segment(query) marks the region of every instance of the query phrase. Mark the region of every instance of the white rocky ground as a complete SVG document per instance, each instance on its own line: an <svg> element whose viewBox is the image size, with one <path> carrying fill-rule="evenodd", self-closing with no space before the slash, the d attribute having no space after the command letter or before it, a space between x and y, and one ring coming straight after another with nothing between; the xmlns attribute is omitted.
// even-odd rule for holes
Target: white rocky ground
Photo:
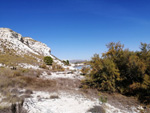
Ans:
<svg viewBox="0 0 150 113"><path fill-rule="evenodd" d="M140 113L140 110L143 109L142 107L138 106L129 106L131 107L129 111L129 109L121 109L113 106L112 104L108 103L102 104L99 100L99 99L94 97L90 97L90 98L82 94L73 92L65 92L65 90L60 90L56 92L48 92L34 91L31 98L29 98L25 99L24 105L23 105L26 110L28 110L28 113L91 113L87 111L95 106L102 106L105 110L106 113ZM47 75L47 73L45 72L40 76L44 79L58 79L62 78L76 80L80 80L85 78L81 76L80 76L76 74L69 74L62 72L54 72L50 74L52 75Z"/></svg>
<svg viewBox="0 0 150 113"><path fill-rule="evenodd" d="M23 104L24 108L29 112L27 113L91 113L87 111L95 106L103 106L103 109L104 107L106 113L140 113L140 110L144 109L143 108L139 106L139 107L132 107L130 111L126 110L124 110L117 108L113 106L108 103L107 103L104 105L101 104L98 99L95 98L91 99L87 99L89 98L82 96L84 95L71 94L63 92L57 93L39 92L34 92L32 96L32 98L29 98L25 99L24 106ZM50 98L53 97L54 95L54 98ZM136 108L140 108L138 109Z"/></svg>
<svg viewBox="0 0 150 113"><path fill-rule="evenodd" d="M33 65L25 63L19 63L18 66L22 68L29 69L36 69L34 70L40 69L38 70L42 69L38 67L40 66L34 65Z"/></svg>
<svg viewBox="0 0 150 113"><path fill-rule="evenodd" d="M27 111L30 113L85 113L91 108L96 105L99 105L99 101L96 99L91 100L81 95L78 95L68 94L64 92L59 92L61 93L56 94L45 92L34 92L33 97L25 100L24 107L29 110ZM55 98L51 98L52 96L57 97Z"/></svg>
<svg viewBox="0 0 150 113"><path fill-rule="evenodd" d="M73 79L77 79L81 80L85 78L84 76L80 76L79 73L81 72L71 73L68 71L64 72L52 72L51 75L47 75L47 73L45 72L42 73L41 78L48 79L56 79L60 78Z"/></svg>
<svg viewBox="0 0 150 113"><path fill-rule="evenodd" d="M131 106L131 110L130 111L128 110L120 109L115 107L108 103L107 104L106 102L104 107L106 111L106 113L141 113L141 109L142 111L143 109L141 106L137 107Z"/></svg>

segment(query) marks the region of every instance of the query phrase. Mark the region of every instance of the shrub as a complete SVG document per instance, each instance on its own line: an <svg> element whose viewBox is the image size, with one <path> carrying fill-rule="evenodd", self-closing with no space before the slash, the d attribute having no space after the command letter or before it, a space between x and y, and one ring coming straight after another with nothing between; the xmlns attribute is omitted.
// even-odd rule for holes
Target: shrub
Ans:
<svg viewBox="0 0 150 113"><path fill-rule="evenodd" d="M39 66L40 68L47 69L47 66L44 64L43 64Z"/></svg>
<svg viewBox="0 0 150 113"><path fill-rule="evenodd" d="M55 71L64 71L65 70L62 66L55 63L53 63L52 66L52 70Z"/></svg>
<svg viewBox="0 0 150 113"><path fill-rule="evenodd" d="M104 53L103 54L100 58L98 54L95 54L91 61L90 60L91 71L89 75L90 76L86 76L86 80L82 81L82 85L87 85L90 87L95 88L101 91L106 91L111 93L113 92L117 92L130 96L137 96L140 101L144 103L149 104L150 102L150 56L150 44L141 43L141 51L137 51L135 52L128 49L123 49L125 45L121 45L118 41L118 43L113 43L113 42L107 45L108 49L108 51ZM99 100L106 101L104 100L106 99L102 98ZM85 69L81 70L85 72Z"/></svg>
<svg viewBox="0 0 150 113"><path fill-rule="evenodd" d="M58 99L60 97L57 95L52 95L51 94L50 99Z"/></svg>
<svg viewBox="0 0 150 113"><path fill-rule="evenodd" d="M53 61L53 60L50 56L46 56L45 58L44 56L44 62L48 65L52 65Z"/></svg>
<svg viewBox="0 0 150 113"><path fill-rule="evenodd" d="M63 63L66 65L70 65L69 60L65 60L67 61L63 60Z"/></svg>
<svg viewBox="0 0 150 113"><path fill-rule="evenodd" d="M81 69L82 75L85 75L89 73L90 69L89 67L84 67Z"/></svg>
<svg viewBox="0 0 150 113"><path fill-rule="evenodd" d="M103 96L105 97L101 96L100 96L99 100L103 103L101 104L103 104L107 102L107 97Z"/></svg>
<svg viewBox="0 0 150 113"><path fill-rule="evenodd" d="M27 86L35 88L46 88L50 87L55 86L56 82L55 84L55 81L51 80L46 80L39 78L27 76L24 76L20 77L20 80L25 81L23 82L27 84Z"/></svg>
<svg viewBox="0 0 150 113"><path fill-rule="evenodd" d="M21 76L21 72L17 71L16 70L13 74L14 78L16 76Z"/></svg>

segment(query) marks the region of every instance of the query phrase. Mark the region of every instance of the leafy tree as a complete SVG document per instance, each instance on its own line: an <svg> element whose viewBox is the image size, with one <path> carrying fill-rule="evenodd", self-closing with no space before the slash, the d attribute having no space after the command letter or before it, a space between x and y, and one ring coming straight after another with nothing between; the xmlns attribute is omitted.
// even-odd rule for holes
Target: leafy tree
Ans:
<svg viewBox="0 0 150 113"><path fill-rule="evenodd" d="M141 51L137 51L135 52L128 49L124 49L124 44L123 46L120 42L116 43L111 42L107 45L108 51L102 54L102 55L101 59L98 54L95 54L92 58L90 62L91 70L89 75L86 80L81 83L85 86L86 85L93 88L96 88L101 91L114 92L119 92L126 95L130 95L137 96L140 101L146 103L150 103L150 44L142 43L141 44L140 49L141 47Z"/></svg>
<svg viewBox="0 0 150 113"><path fill-rule="evenodd" d="M116 79L119 75L118 69L117 68L113 61L110 59L105 59L107 58L102 59L98 56L100 55L95 54L93 58L92 57L91 66L92 70L91 73L90 73L93 84L93 87L100 89L98 90L109 91L113 92L116 90L115 86L116 88L116 83L115 81Z"/></svg>
<svg viewBox="0 0 150 113"><path fill-rule="evenodd" d="M50 56L46 56L45 58L44 56L44 62L48 65L52 65L53 61L53 60Z"/></svg>

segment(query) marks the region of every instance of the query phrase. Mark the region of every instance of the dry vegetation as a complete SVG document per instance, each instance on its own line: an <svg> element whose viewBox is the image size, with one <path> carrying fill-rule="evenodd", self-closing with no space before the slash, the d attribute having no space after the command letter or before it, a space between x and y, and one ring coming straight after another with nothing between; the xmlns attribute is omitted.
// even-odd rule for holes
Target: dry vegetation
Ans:
<svg viewBox="0 0 150 113"><path fill-rule="evenodd" d="M0 68L0 88L3 89L3 88L22 87L27 88L25 87L32 88L43 88L50 87L55 85L55 82L51 80L45 80L38 77L42 74L42 71L40 70L35 70L23 69L13 70L6 68Z"/></svg>
<svg viewBox="0 0 150 113"><path fill-rule="evenodd" d="M91 71L87 77L83 82L82 80L82 87L85 88L94 88L98 90L99 91L110 93L117 93L115 92L128 96L133 96L137 98L140 102L145 104L149 106L150 104L150 44L142 43L141 44L140 49L142 50L134 52L128 49L124 49L124 44L123 46L120 42L116 43L111 42L107 45L108 49L108 51L104 53L103 53L101 57L97 54L94 55L90 61ZM86 71L84 70L83 70L81 71Z"/></svg>
<svg viewBox="0 0 150 113"><path fill-rule="evenodd" d="M19 98L18 95L12 95L11 90L14 89L18 89L18 88L22 89L39 90L44 90L49 89L55 86L56 84L57 83L53 80L46 80L39 78L39 75L43 72L39 70L32 70L24 69L12 70L8 68L0 68L0 91L3 96L4 94L6 98L2 100L10 103L14 103L19 101L23 99L21 98Z"/></svg>
<svg viewBox="0 0 150 113"><path fill-rule="evenodd" d="M44 64L38 66L40 67L38 68L49 69L47 65L43 63Z"/></svg>
<svg viewBox="0 0 150 113"><path fill-rule="evenodd" d="M81 69L82 75L86 75L89 74L90 70L90 67L84 67Z"/></svg>
<svg viewBox="0 0 150 113"><path fill-rule="evenodd" d="M15 66L19 63L25 63L33 65L40 65L38 64L41 63L43 58L45 57L41 55L35 55L37 54L30 53L27 55L28 54L23 55L19 55L15 54L18 52L16 50L12 49L8 49L7 46L9 47L7 43L6 44L4 40L0 40L1 43L0 46L2 49L3 47L3 51L0 51L0 63L4 64L8 66ZM40 62L38 61L40 60Z"/></svg>
<svg viewBox="0 0 150 113"><path fill-rule="evenodd" d="M20 56L13 54L7 53L5 54L0 54L0 61L1 63L6 65L9 66L16 66L17 64L21 62L21 63L25 63L33 65L38 64L39 64L37 61L37 59L35 57L26 55L22 56Z"/></svg>
<svg viewBox="0 0 150 113"><path fill-rule="evenodd" d="M62 66L57 64L53 62L52 67L52 71L64 71L65 70Z"/></svg>

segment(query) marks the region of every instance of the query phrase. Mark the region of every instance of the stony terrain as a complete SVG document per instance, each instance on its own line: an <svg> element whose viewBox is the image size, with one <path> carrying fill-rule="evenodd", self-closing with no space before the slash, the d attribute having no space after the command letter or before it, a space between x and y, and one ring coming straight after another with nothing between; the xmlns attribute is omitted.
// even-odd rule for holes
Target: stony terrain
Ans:
<svg viewBox="0 0 150 113"><path fill-rule="evenodd" d="M48 91L40 92L42 91L37 91L33 92L32 97L27 99L25 99L24 108L28 109L29 111L27 112L32 113L41 113L39 112L48 113L92 113L96 112L101 113L139 113L145 110L141 107L139 103L132 98L126 98L126 97L119 94L110 95L108 94L101 93L102 96L106 96L107 94L108 102L103 104L101 100L99 100L98 92L94 90L78 88L80 87L80 80L85 79L79 73L69 74L68 74L64 72L51 73L51 75L49 75L44 72L45 73L40 76L45 79L56 80L57 84L54 88L55 89L49 89Z"/></svg>

